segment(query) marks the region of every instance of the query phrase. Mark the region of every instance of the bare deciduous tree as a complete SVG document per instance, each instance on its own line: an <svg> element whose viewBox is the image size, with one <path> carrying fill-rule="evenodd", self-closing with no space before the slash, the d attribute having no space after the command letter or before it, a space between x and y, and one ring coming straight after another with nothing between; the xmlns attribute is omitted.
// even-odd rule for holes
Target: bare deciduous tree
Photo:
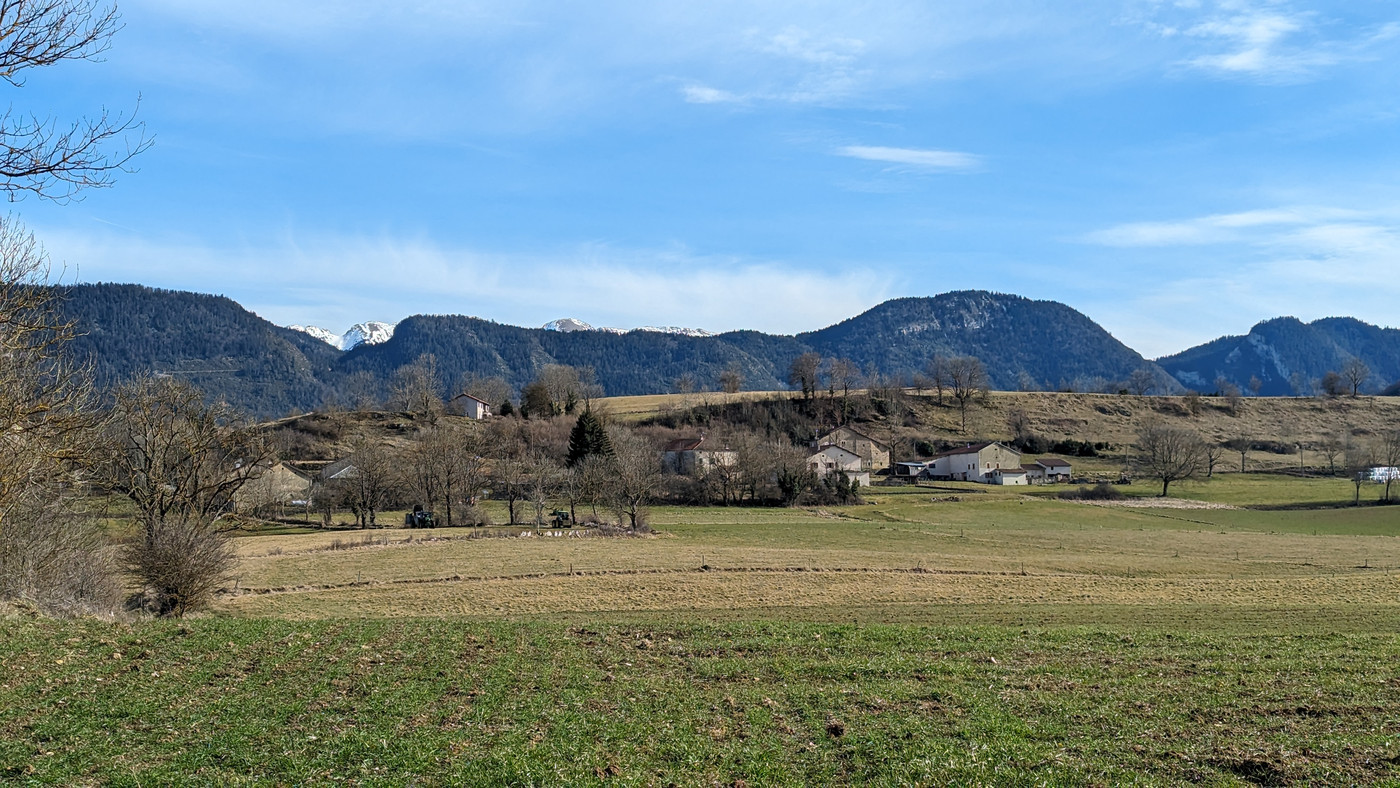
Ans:
<svg viewBox="0 0 1400 788"><path fill-rule="evenodd" d="M1225 442L1224 446L1232 451L1237 452L1240 456L1240 473L1245 473L1246 467L1247 455L1253 444L1253 438L1247 434L1241 433L1230 438Z"/></svg>
<svg viewBox="0 0 1400 788"><path fill-rule="evenodd" d="M9 109L0 118L0 189L13 199L26 192L60 202L73 198L81 189L111 186L117 172L128 171L129 163L152 143L143 136L143 127L130 116L103 111L98 115L65 124ZM98 59L120 26L115 6L90 0L3 0L0 4L0 76L13 87L24 87L27 69L53 65L65 61ZM120 140L124 149L112 150Z"/></svg>
<svg viewBox="0 0 1400 788"><path fill-rule="evenodd" d="M611 476L608 485L609 497L620 517L626 516L630 528L635 529L645 524L644 507L660 487L663 477L659 454L642 436L630 430L614 427L608 434L614 448L614 454L609 461Z"/></svg>
<svg viewBox="0 0 1400 788"><path fill-rule="evenodd" d="M212 524L233 508L235 494L254 477L266 471L275 459L270 447L237 412L225 403L205 404L203 392L185 382L167 377L141 377L119 388L115 394L106 443L107 485L133 501L139 522L148 535L166 522L203 522Z"/></svg>
<svg viewBox="0 0 1400 788"><path fill-rule="evenodd" d="M788 380L789 384L798 387L802 392L804 399L810 400L818 389L818 381L819 371L822 359L820 355L814 352L800 354L790 365Z"/></svg>
<svg viewBox="0 0 1400 788"><path fill-rule="evenodd" d="M388 506L398 485L399 475L398 460L390 449L375 441L366 439L358 439L351 444L351 452L348 458L349 466L334 480L341 488L344 502L354 515L360 528L377 527L377 514Z"/></svg>
<svg viewBox="0 0 1400 788"><path fill-rule="evenodd" d="M391 400L395 406L408 412L432 418L440 414L444 407L441 389L441 383L436 356L432 354L422 354L413 363L402 366L396 371Z"/></svg>
<svg viewBox="0 0 1400 788"><path fill-rule="evenodd" d="M1380 435L1376 445L1377 457L1380 465L1384 468L1383 472L1384 491L1382 500L1390 503L1392 487L1396 480L1397 471L1400 467L1400 429L1392 428L1384 432Z"/></svg>
<svg viewBox="0 0 1400 788"><path fill-rule="evenodd" d="M744 381L744 377L741 370L737 364L732 364L720 373L720 385L722 390L727 394L734 394L739 392L742 388Z"/></svg>
<svg viewBox="0 0 1400 788"><path fill-rule="evenodd" d="M1193 430L1152 421L1138 432L1137 443L1139 452L1137 463L1140 474L1161 481L1163 486L1161 496L1165 497L1172 482L1196 477L1206 464L1205 441Z"/></svg>
<svg viewBox="0 0 1400 788"><path fill-rule="evenodd" d="M978 358L970 356L949 359L946 363L946 374L954 400L959 404L961 431L966 431L966 419L969 406L985 397L988 393L989 381L984 367Z"/></svg>
<svg viewBox="0 0 1400 788"><path fill-rule="evenodd" d="M938 404L943 406L945 390L948 386L948 358L940 354L935 354L930 360L925 368L929 381L936 390Z"/></svg>
<svg viewBox="0 0 1400 788"><path fill-rule="evenodd" d="M179 616L203 606L237 561L219 525L220 518L232 510L238 491L270 467L275 456L266 442L225 403L206 404L199 389L172 378L142 377L117 390L106 434L106 484L133 502L142 536L124 552L129 566L145 587L145 604L158 614Z"/></svg>
<svg viewBox="0 0 1400 788"><path fill-rule="evenodd" d="M13 219L0 219L0 436L0 555L0 598L25 598L53 611L101 610L115 601L116 588L103 549L103 540L91 521L78 516L74 506L94 453L90 371L69 361L64 351L73 335L72 326L58 316L55 292L45 286L49 275L49 260L33 237Z"/></svg>
<svg viewBox="0 0 1400 788"><path fill-rule="evenodd" d="M1158 386L1155 374L1150 369L1140 368L1133 371L1129 376L1126 382L1129 392L1138 396L1146 396Z"/></svg>
<svg viewBox="0 0 1400 788"><path fill-rule="evenodd" d="M1369 367L1359 358L1353 357L1344 364L1341 370L1341 377L1350 388L1352 398L1358 397L1360 388L1367 380L1371 374Z"/></svg>
<svg viewBox="0 0 1400 788"><path fill-rule="evenodd" d="M844 358L834 358L828 362L828 379L832 392L840 391L842 398L842 424L849 420L850 410L850 389L859 385L861 377L859 367L851 360Z"/></svg>

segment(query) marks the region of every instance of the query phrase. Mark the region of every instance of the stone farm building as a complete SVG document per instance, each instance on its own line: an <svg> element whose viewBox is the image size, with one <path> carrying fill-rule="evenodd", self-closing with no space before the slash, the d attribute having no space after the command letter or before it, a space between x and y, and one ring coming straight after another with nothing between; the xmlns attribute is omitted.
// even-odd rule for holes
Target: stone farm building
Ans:
<svg viewBox="0 0 1400 788"><path fill-rule="evenodd" d="M847 426L842 426L817 438L812 444L812 448L819 450L827 446L837 446L858 456L861 461L861 471L870 472L882 470L889 467L891 458L890 449L888 445Z"/></svg>
<svg viewBox="0 0 1400 788"><path fill-rule="evenodd" d="M682 438L671 441L662 452L663 466L670 472L683 475L704 474L716 467L731 467L737 462L737 453L727 448L717 449L703 446L705 438L703 436L696 438Z"/></svg>
<svg viewBox="0 0 1400 788"><path fill-rule="evenodd" d="M233 496L233 509L240 512L249 512L271 506L282 506L308 500L313 482L311 477L283 463L279 462L264 470L255 473Z"/></svg>
<svg viewBox="0 0 1400 788"><path fill-rule="evenodd" d="M1001 483L1001 476L995 472L1005 469L1014 469L1022 474L1020 483L1025 484L1025 475L1021 468L1022 453L998 442L991 442L970 445L935 455L932 465L924 472L925 478L960 481L972 481L984 483Z"/></svg>
<svg viewBox="0 0 1400 788"><path fill-rule="evenodd" d="M862 486L870 486L870 473L863 468L864 460L856 453L838 445L827 445L807 458L808 468L821 480L828 476L844 472L850 478L858 480Z"/></svg>

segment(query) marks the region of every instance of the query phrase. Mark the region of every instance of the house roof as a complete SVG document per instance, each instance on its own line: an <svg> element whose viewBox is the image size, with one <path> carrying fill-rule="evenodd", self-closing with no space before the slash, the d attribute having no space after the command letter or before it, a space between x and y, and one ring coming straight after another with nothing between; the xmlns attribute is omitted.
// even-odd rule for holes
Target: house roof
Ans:
<svg viewBox="0 0 1400 788"><path fill-rule="evenodd" d="M481 404L489 408L492 407L491 404L472 395L466 393L462 393L454 397L454 400L463 398L472 400Z"/></svg>
<svg viewBox="0 0 1400 788"><path fill-rule="evenodd" d="M810 456L815 456L831 450L845 454L852 458L859 460L860 456L853 452L835 444L827 444L822 446Z"/></svg>
<svg viewBox="0 0 1400 788"><path fill-rule="evenodd" d="M705 438L701 437L699 438L684 438L673 440L667 444L664 451L668 453L693 451L697 450Z"/></svg>
<svg viewBox="0 0 1400 788"><path fill-rule="evenodd" d="M345 458L326 465L321 471L321 477L325 480L333 480L339 478L352 478L355 474L356 470L351 458Z"/></svg>
<svg viewBox="0 0 1400 788"><path fill-rule="evenodd" d="M1035 462L1044 467L1072 467L1070 462L1061 458L1055 457L1041 457Z"/></svg>
<svg viewBox="0 0 1400 788"><path fill-rule="evenodd" d="M843 426L834 429L819 437L816 442L820 445L827 445L829 442L825 440L836 433L844 430L867 440L876 445L888 450L889 446L887 444L848 426Z"/></svg>
<svg viewBox="0 0 1400 788"><path fill-rule="evenodd" d="M1022 464L1020 468L1029 472L1041 471L1045 469L1041 465L1037 464Z"/></svg>
<svg viewBox="0 0 1400 788"><path fill-rule="evenodd" d="M994 469L993 473L1002 475L1013 474L1027 474L1027 469L1020 467L1014 468L1004 468Z"/></svg>
<svg viewBox="0 0 1400 788"><path fill-rule="evenodd" d="M946 451L935 455L933 459L938 459L951 456L971 454L976 454L991 446L1000 446L1008 451L1018 455L1022 454L1021 452L998 442L983 442L960 448Z"/></svg>

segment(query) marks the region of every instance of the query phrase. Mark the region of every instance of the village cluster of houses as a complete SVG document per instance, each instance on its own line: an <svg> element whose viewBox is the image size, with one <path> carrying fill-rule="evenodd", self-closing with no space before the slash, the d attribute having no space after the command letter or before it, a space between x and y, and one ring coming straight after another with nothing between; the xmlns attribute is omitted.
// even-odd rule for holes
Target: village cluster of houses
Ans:
<svg viewBox="0 0 1400 788"><path fill-rule="evenodd" d="M869 487L873 476L882 475L905 481L965 481L999 485L1030 485L1069 482L1072 474L1070 462L1056 457L1042 457L1026 464L1020 451L997 442L978 443L944 452L926 460L891 463L890 446L846 425L816 438L810 445L806 465L819 479L844 473L847 478ZM241 488L234 506L245 511L270 502L305 505L316 478L328 483L355 474L355 468L347 458L312 469L279 462ZM705 474L718 467L729 467L738 462L738 454L729 448L706 445L704 436L673 440L660 452L664 470L681 475Z"/></svg>
<svg viewBox="0 0 1400 788"><path fill-rule="evenodd" d="M809 445L812 452L807 459L808 468L819 478L841 473L869 487L873 475L884 474L907 481L967 481L999 485L1033 485L1068 482L1072 475L1071 463L1058 457L1042 457L1032 462L1023 462L1023 454L1016 449L997 442L973 444L941 453L923 461L891 463L890 446L846 425L818 437ZM736 453L726 448L705 447L703 437L673 440L663 451L663 462L668 471L679 474L704 473L715 467L730 465L737 461Z"/></svg>

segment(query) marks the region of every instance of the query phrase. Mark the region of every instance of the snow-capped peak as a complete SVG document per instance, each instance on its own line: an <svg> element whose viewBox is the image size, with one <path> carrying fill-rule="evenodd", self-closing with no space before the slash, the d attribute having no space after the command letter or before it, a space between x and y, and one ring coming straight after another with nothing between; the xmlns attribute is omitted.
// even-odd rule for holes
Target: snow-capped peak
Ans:
<svg viewBox="0 0 1400 788"><path fill-rule="evenodd" d="M353 325L342 337L342 350L349 350L360 344L378 344L388 341L393 335L395 324L373 321L369 321Z"/></svg>
<svg viewBox="0 0 1400 788"><path fill-rule="evenodd" d="M305 333L316 339L320 340L338 348L341 340L340 336L326 329L315 326L308 326L292 325L287 328Z"/></svg>
<svg viewBox="0 0 1400 788"><path fill-rule="evenodd" d="M353 326L342 335L338 335L326 329L315 326L304 326L296 325L288 326L289 329L300 331L341 350L347 351L361 344L380 344L391 338L396 325L377 321L367 321Z"/></svg>
<svg viewBox="0 0 1400 788"><path fill-rule="evenodd" d="M573 318L561 318L545 324L542 328L545 330L563 332L588 331L595 330L594 327L587 323Z"/></svg>
<svg viewBox="0 0 1400 788"><path fill-rule="evenodd" d="M614 327L596 327L583 321L573 318L562 318L545 324L542 328L546 330L563 332L588 331L597 331L616 334L625 334L630 330ZM644 326L634 330L698 337L713 336L712 332L699 329L668 326L664 327Z"/></svg>

